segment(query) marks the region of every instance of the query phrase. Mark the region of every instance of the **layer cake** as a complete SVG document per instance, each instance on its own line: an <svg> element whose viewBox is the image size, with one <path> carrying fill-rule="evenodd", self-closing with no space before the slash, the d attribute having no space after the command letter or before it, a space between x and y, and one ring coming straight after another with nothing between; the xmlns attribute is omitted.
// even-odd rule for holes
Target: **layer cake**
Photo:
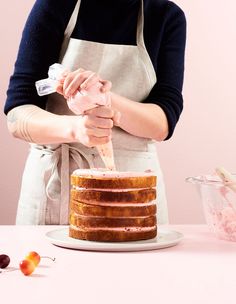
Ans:
<svg viewBox="0 0 236 304"><path fill-rule="evenodd" d="M70 218L69 236L73 238L94 241L115 242L134 241L154 238L157 234L156 207L155 198L156 200L156 177L150 172L138 173L140 172L124 172L90 169L78 169L72 173L71 179Z"/></svg>

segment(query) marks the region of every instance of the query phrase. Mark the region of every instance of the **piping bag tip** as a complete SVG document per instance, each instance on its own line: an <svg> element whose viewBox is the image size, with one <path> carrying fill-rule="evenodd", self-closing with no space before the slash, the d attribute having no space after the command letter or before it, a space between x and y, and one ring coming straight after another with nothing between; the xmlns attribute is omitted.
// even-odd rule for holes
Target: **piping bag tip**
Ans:
<svg viewBox="0 0 236 304"><path fill-rule="evenodd" d="M106 144L97 146L97 151L98 149L99 154L103 161L105 165L106 169L113 171L117 170L116 169L114 161L114 157L112 141L110 141Z"/></svg>

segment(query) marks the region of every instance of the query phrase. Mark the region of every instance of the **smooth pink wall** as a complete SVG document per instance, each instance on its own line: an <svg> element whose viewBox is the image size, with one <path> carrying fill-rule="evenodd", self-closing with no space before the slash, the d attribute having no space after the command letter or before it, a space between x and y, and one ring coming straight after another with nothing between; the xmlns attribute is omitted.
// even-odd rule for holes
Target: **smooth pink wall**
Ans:
<svg viewBox="0 0 236 304"><path fill-rule="evenodd" d="M169 209L171 223L203 223L203 216L200 201L193 187L185 183L185 178L189 176L212 172L216 166L223 165L231 171L236 173L236 147L234 141L236 137L236 122L235 118L236 108L236 79L235 75L236 65L236 22L235 18L236 4L234 0L228 0L227 4L219 1L191 0L179 0L175 2L185 10L188 22L188 35L186 59L186 69L184 90L185 102L185 108L173 138L167 142L158 144L159 155L166 180L166 185L169 203ZM0 224L14 224L22 171L27 153L28 145L9 136L6 127L5 117L1 112L0 117L1 140L0 145ZM15 0L10 0L6 2L0 1L0 8L1 16L0 23L1 45L0 68L0 95L3 107L9 78L11 74L24 22L34 1L30 0L19 1Z"/></svg>
<svg viewBox="0 0 236 304"><path fill-rule="evenodd" d="M28 148L28 144L12 138L8 133L6 125L6 118L3 112L3 108L6 97L6 92L10 75L12 73L18 47L23 27L27 16L34 1L30 0L19 1L17 0L10 0L8 1L0 1L0 15L1 13L0 24L1 50L0 63L0 98L1 102L0 121L0 224L13 224L15 220L16 209L20 186L22 172Z"/></svg>

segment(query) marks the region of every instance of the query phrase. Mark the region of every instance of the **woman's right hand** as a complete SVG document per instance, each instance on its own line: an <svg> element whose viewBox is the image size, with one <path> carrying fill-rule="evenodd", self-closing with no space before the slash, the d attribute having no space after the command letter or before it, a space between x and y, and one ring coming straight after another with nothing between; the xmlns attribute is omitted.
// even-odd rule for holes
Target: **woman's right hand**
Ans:
<svg viewBox="0 0 236 304"><path fill-rule="evenodd" d="M102 93L106 93L110 91L112 86L111 82L107 80L101 79L101 77L95 73L91 71L82 69L83 68L80 68L72 72L66 71L65 71L59 80L57 85L56 90L59 94L63 95L65 99L72 97L76 94L79 89L86 90L90 90L88 89L97 83L101 84L100 91Z"/></svg>
<svg viewBox="0 0 236 304"><path fill-rule="evenodd" d="M78 141L87 147L91 147L108 143L111 139L111 138L114 116L114 111L109 107L104 106L100 106L86 111L83 116L71 116L72 122L72 137L74 142Z"/></svg>

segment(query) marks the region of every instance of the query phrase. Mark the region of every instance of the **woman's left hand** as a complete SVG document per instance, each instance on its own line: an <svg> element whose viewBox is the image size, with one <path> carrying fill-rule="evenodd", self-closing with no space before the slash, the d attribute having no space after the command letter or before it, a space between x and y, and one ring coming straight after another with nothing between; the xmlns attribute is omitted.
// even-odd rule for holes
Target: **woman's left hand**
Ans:
<svg viewBox="0 0 236 304"><path fill-rule="evenodd" d="M110 91L112 85L110 81L101 79L96 73L80 68L75 71L71 72L65 72L59 80L58 85L56 89L58 93L62 94L67 99L72 96L74 96L79 89L82 89L87 90L92 86L98 82L102 85L100 89L102 93L106 93L106 92Z"/></svg>

